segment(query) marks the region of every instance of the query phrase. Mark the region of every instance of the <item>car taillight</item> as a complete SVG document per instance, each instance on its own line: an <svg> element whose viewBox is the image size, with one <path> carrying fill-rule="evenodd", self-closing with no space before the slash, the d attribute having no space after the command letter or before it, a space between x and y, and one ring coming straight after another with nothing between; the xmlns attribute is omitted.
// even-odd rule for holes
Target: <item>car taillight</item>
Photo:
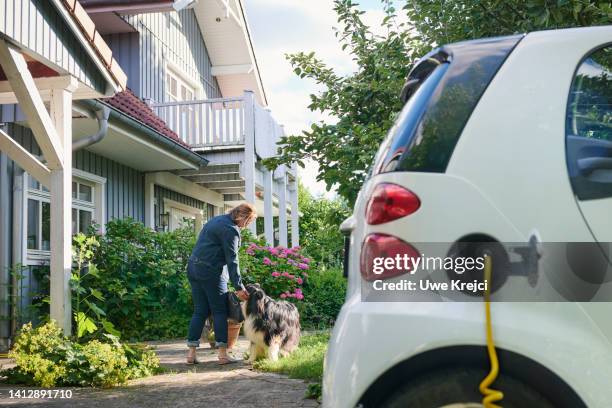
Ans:
<svg viewBox="0 0 612 408"><path fill-rule="evenodd" d="M420 206L420 200L413 192L399 185L388 183L383 183L376 186L366 208L366 219L368 224L375 225L385 223L411 214L417 211Z"/></svg>
<svg viewBox="0 0 612 408"><path fill-rule="evenodd" d="M405 268L392 268L388 269L384 267L384 259L389 258L395 258L397 254L404 258L404 254L411 258L416 258L420 256L417 250L411 245L394 236L383 234L374 233L367 236L364 241L361 249L360 266L362 277L368 281L388 279L411 271ZM382 268L382 271L375 272L375 268ZM383 260L377 260L378 257Z"/></svg>

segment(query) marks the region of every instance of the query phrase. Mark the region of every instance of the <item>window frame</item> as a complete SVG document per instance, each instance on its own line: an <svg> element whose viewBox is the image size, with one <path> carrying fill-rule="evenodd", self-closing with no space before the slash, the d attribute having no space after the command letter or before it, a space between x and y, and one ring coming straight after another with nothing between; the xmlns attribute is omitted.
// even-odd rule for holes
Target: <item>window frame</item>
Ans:
<svg viewBox="0 0 612 408"><path fill-rule="evenodd" d="M51 250L40 249L42 245L43 217L42 218L43 203L50 205L50 192L32 176L25 171L23 174L23 204L22 209L23 215L22 242L24 254L23 261L24 265L38 265L50 259ZM73 174L72 181L77 183L77 198L72 198L71 210L77 210L76 227L78 231L80 211L86 211L91 213L91 219L100 225L100 232L103 233L106 220L105 208L104 204L105 200L105 192L106 178L101 177L78 169L72 169ZM29 205L30 200L38 202L37 248L28 248ZM82 184L91 187L91 201L82 200L78 199L78 190ZM37 188L31 185L32 180L37 183Z"/></svg>
<svg viewBox="0 0 612 408"><path fill-rule="evenodd" d="M582 174L577 165L577 158L580 152L592 151L594 149L609 150L612 140L608 140L588 137L577 134L574 121L570 120L570 116L576 113L572 108L573 96L576 90L575 85L578 75L586 61L592 57L592 55L606 48L612 48L612 42L608 42L599 45L588 51L577 63L573 72L571 80L571 84L567 94L566 109L564 119L564 137L566 166L572 191L578 201L583 202L591 200L606 199L612 198L612 183L607 182L593 181ZM597 147L598 139L602 145ZM595 144L586 145L593 142ZM581 88L578 92L582 92Z"/></svg>
<svg viewBox="0 0 612 408"><path fill-rule="evenodd" d="M167 102L177 102L194 101L203 98L203 88L201 84L192 78L175 64L171 62L166 62L165 67L165 77L164 82L165 88L164 97ZM198 124L198 118L196 114L195 104L186 104L175 107L170 107L167 120L169 126L183 139L189 142L195 139L195 130ZM176 93L171 93L170 78L176 82ZM191 94L191 99L185 98L183 90Z"/></svg>

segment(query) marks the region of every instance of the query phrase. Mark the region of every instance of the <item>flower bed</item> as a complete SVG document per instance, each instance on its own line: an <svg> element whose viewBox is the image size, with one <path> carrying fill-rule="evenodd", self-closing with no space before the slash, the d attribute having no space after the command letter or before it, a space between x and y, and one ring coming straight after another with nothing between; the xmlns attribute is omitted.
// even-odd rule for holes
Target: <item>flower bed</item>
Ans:
<svg viewBox="0 0 612 408"><path fill-rule="evenodd" d="M266 293L273 298L285 299L293 302L304 300L302 286L308 278L308 272L311 267L310 259L302 255L300 247L288 248L267 246L260 241L254 241L242 247L240 256L241 268L244 272L244 283L259 283Z"/></svg>

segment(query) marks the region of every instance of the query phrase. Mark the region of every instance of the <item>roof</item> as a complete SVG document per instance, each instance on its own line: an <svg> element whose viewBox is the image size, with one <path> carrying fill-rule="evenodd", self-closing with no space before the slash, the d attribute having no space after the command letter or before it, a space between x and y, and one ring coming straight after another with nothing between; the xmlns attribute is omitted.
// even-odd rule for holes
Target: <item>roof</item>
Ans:
<svg viewBox="0 0 612 408"><path fill-rule="evenodd" d="M218 82L223 97L234 97L241 96L246 89L254 92L258 102L265 107L268 103L266 93L262 82L245 11L241 0L229 0L225 1L213 0L199 0L193 7L212 65L211 72Z"/></svg>
<svg viewBox="0 0 612 408"><path fill-rule="evenodd" d="M121 68L118 62L112 56L112 51L103 39L101 34L96 28L94 23L85 10L77 0L61 0L61 3L68 12L78 27L85 38L96 53L112 78L116 81L118 87L122 90L126 89L127 80L127 76Z"/></svg>
<svg viewBox="0 0 612 408"><path fill-rule="evenodd" d="M128 88L126 91L121 92L110 98L101 99L106 103L129 116L154 130L158 133L178 143L185 147L189 148L189 145L182 141L176 133L168 127L164 120L157 116L150 106L146 104L143 100L138 97Z"/></svg>

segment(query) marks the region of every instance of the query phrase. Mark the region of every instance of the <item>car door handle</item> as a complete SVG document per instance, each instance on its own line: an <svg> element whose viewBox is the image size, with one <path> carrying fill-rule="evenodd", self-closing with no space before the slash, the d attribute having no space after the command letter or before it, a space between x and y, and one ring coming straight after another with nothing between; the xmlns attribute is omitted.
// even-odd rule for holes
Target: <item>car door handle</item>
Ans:
<svg viewBox="0 0 612 408"><path fill-rule="evenodd" d="M596 170L612 170L612 157L588 157L586 158L582 158L577 160L578 168L582 174L587 175L591 173Z"/></svg>

